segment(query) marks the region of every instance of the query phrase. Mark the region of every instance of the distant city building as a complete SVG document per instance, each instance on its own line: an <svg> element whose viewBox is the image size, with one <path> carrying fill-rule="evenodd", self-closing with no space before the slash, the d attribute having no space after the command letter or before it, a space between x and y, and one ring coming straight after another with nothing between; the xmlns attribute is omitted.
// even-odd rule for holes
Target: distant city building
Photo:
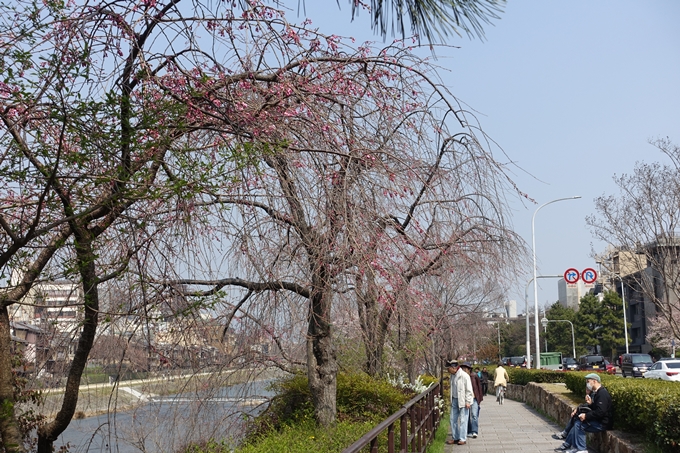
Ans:
<svg viewBox="0 0 680 453"><path fill-rule="evenodd" d="M62 333L71 333L77 330L82 320L83 295L79 285L69 281L63 280L61 281L39 282L34 285L20 302L10 307L10 319L15 322L20 322L39 326L45 330L55 330ZM22 276L20 271L13 271L11 278L11 284L18 284Z"/></svg>
<svg viewBox="0 0 680 453"><path fill-rule="evenodd" d="M581 298L587 294L588 290L585 286L584 282L581 280L573 284L569 284L563 279L558 280L558 299L560 304L564 307L573 309L574 311L578 311Z"/></svg>
<svg viewBox="0 0 680 453"><path fill-rule="evenodd" d="M506 314L508 318L517 318L517 304L515 300L510 300L505 306L506 310Z"/></svg>
<svg viewBox="0 0 680 453"><path fill-rule="evenodd" d="M33 372L37 367L44 366L49 354L49 337L42 329L34 325L21 322L10 321L10 332L15 350L21 351L24 359L22 366L21 372Z"/></svg>

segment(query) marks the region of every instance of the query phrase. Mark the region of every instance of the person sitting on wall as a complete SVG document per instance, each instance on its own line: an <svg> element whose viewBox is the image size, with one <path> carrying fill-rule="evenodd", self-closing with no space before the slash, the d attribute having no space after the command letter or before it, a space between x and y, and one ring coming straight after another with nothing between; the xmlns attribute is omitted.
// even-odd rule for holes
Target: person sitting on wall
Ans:
<svg viewBox="0 0 680 453"><path fill-rule="evenodd" d="M564 430L558 433L553 434L551 438L558 440L565 440L569 434L580 414L586 411L590 411L589 405L592 401L590 395L591 391L587 389L586 391L585 404L582 404L573 409L570 419Z"/></svg>
<svg viewBox="0 0 680 453"><path fill-rule="evenodd" d="M586 432L600 432L612 429L613 425L613 402L611 396L605 387L602 386L600 376L595 373L590 373L585 376L587 389L591 391L591 395L586 398L591 401L588 405L589 411L584 411L578 415L578 418L569 432L563 445L554 450L556 451L573 451L577 453L588 453L586 446Z"/></svg>

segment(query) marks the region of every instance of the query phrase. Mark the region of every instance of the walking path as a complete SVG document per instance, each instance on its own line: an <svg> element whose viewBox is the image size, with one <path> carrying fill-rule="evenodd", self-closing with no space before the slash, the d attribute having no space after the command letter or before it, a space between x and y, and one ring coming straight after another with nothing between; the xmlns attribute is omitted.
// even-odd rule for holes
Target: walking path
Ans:
<svg viewBox="0 0 680 453"><path fill-rule="evenodd" d="M484 400L481 405L481 410L479 418L479 436L475 439L468 437L466 445L445 445L444 453L491 452L553 452L562 442L551 438L552 434L561 431L563 427L558 426L541 415L529 406L523 403L507 399L502 406L495 402L495 396L490 394L485 396ZM448 423L448 418L441 421Z"/></svg>

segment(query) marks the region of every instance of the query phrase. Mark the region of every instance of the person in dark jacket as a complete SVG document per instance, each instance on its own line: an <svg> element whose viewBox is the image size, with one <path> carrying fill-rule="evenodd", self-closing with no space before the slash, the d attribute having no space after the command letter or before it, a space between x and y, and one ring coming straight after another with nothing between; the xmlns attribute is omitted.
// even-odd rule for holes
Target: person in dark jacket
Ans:
<svg viewBox="0 0 680 453"><path fill-rule="evenodd" d="M475 372L470 374L474 397L472 405L469 412L468 432L470 433L470 437L474 438L478 437L479 427L479 421L480 405L483 399L483 395L482 382L477 373Z"/></svg>
<svg viewBox="0 0 680 453"><path fill-rule="evenodd" d="M482 392L485 396L486 395L488 391L488 384L490 377L489 373L486 367L483 367L481 374Z"/></svg>
<svg viewBox="0 0 680 453"><path fill-rule="evenodd" d="M585 376L587 388L591 391L591 395L586 397L587 406L590 410L579 414L563 445L554 451L574 451L577 453L587 453L586 442L586 432L599 432L612 429L613 425L613 402L611 396L605 387L602 386L600 376L595 373L591 373Z"/></svg>

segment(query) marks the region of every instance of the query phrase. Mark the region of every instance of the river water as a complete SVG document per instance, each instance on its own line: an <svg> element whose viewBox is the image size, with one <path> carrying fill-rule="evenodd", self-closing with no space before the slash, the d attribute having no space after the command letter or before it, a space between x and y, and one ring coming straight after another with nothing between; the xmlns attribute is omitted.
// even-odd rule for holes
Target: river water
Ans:
<svg viewBox="0 0 680 453"><path fill-rule="evenodd" d="M148 403L129 411L105 414L72 421L70 425L55 443L55 447L68 444L71 452L111 453L174 453L190 443L196 443L210 439L231 439L232 446L242 436L244 428L243 423L244 419L261 411L267 398L273 396L266 388L270 381L259 381L254 383L235 385L207 391L204 395L188 394L181 394L152 398Z"/></svg>

